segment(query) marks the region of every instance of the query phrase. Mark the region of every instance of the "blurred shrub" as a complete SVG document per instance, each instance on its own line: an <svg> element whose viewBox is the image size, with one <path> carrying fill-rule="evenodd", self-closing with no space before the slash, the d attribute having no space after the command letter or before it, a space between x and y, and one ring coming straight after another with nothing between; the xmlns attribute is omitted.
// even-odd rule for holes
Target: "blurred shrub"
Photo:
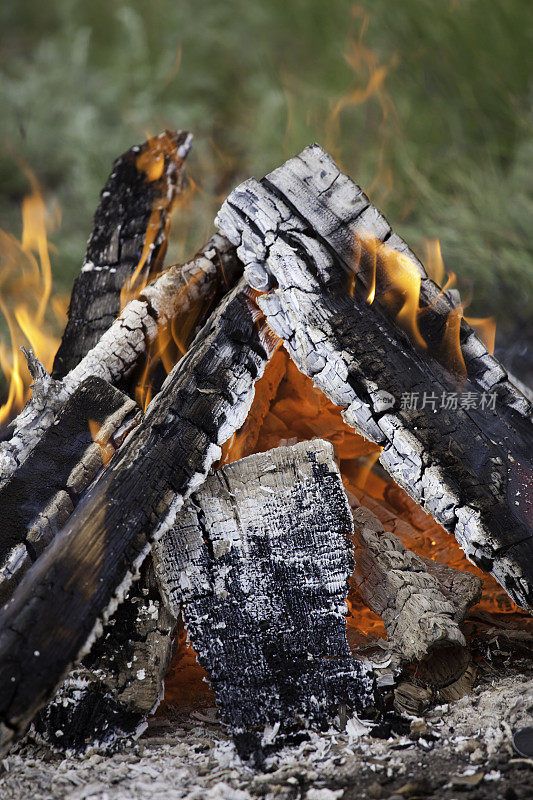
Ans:
<svg viewBox="0 0 533 800"><path fill-rule="evenodd" d="M2 227L17 230L20 200L28 188L16 159L24 160L36 173L46 191L56 196L63 210L63 225L56 237L55 277L61 288L67 288L78 271L98 194L114 158L133 143L166 126L192 129L197 139L189 170L199 188L189 209L180 210L171 255L182 259L206 239L219 201L235 183L252 173L259 176L315 139L328 146L417 250L426 237L440 237L447 267L475 284L473 313L497 313L499 322L527 320L533 289L533 248L530 235L532 134L527 3L517 0L362 0L357 5L347 0L268 0L264 2L201 0L49 0L45 5L28 0L7 0L1 6L0 171Z"/></svg>

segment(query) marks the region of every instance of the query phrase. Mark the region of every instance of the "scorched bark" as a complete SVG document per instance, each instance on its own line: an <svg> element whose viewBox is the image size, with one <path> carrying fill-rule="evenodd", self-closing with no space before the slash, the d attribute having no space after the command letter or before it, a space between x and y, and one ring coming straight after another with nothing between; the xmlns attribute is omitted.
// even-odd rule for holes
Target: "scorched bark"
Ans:
<svg viewBox="0 0 533 800"><path fill-rule="evenodd" d="M63 407L54 425L48 428L29 457L0 490L0 502L2 509L0 520L0 603L5 602L25 572L49 543L71 514L82 493L96 477L102 467L110 458L127 430L137 424L140 413L136 403L100 378L92 377L82 382Z"/></svg>
<svg viewBox="0 0 533 800"><path fill-rule="evenodd" d="M230 726L241 754L262 757L263 750L281 746L291 732L310 723L327 726L338 712L340 703L359 711L374 704L373 673L351 657L346 637L345 600L353 559L349 537L353 532L352 517L330 443L317 440L250 456L219 469L195 492L168 532L155 546L155 567L173 615L182 611L189 635L216 694L224 722Z"/></svg>

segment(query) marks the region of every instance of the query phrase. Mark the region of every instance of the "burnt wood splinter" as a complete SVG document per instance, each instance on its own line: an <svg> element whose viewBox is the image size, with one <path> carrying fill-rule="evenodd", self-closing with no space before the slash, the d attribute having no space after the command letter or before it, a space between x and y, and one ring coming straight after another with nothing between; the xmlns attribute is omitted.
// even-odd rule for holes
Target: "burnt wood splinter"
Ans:
<svg viewBox="0 0 533 800"><path fill-rule="evenodd" d="M104 626L103 631L81 663L71 671L49 704L40 711L34 721L33 729L41 739L58 751L73 751L81 753L94 746L109 752L119 749L127 739L137 739L147 726L146 717L155 711L164 693L164 680L174 652L177 621L163 603L153 575L151 560L147 559L143 565L140 578L132 586L127 596Z"/></svg>
<svg viewBox="0 0 533 800"><path fill-rule="evenodd" d="M466 641L459 627L469 608L481 598L481 579L438 563L433 570L431 559L425 559L408 550L394 534L386 532L377 518L367 508L359 507L353 511L355 534L355 568L349 583L357 589L367 606L382 618L391 644L408 661L421 660L435 649L451 646L466 647Z"/></svg>

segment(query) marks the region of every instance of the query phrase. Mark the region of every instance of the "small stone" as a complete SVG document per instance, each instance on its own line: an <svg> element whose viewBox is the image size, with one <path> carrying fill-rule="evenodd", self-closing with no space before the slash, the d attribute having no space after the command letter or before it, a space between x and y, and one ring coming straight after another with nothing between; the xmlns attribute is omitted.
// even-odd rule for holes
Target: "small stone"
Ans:
<svg viewBox="0 0 533 800"><path fill-rule="evenodd" d="M374 800L380 800L383 796L383 791L382 787L380 783L376 781L374 781L367 787L366 791L366 795Z"/></svg>
<svg viewBox="0 0 533 800"><path fill-rule="evenodd" d="M428 781L424 779L406 782L407 783L395 791L404 798L408 798L417 797L430 794L432 790Z"/></svg>
<svg viewBox="0 0 533 800"><path fill-rule="evenodd" d="M453 789L466 790L477 787L480 784L484 777L484 773L480 772L469 775L453 776L451 783Z"/></svg>
<svg viewBox="0 0 533 800"><path fill-rule="evenodd" d="M424 719L415 719L411 721L410 728L410 732L412 736L418 736L427 734L427 727L426 723Z"/></svg>

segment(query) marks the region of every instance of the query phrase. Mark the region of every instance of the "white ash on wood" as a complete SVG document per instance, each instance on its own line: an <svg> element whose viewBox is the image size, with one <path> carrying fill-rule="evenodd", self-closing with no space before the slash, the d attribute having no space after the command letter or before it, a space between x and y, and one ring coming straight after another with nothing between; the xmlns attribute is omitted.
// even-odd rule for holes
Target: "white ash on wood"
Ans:
<svg viewBox="0 0 533 800"><path fill-rule="evenodd" d="M359 507L354 509L355 568L350 581L356 587L368 607L382 618L392 646L408 661L421 660L435 649L455 645L466 648L466 642L459 626L469 608L481 598L481 581L474 576L425 559L408 550L394 534L386 532L377 518L367 508Z"/></svg>
<svg viewBox="0 0 533 800"><path fill-rule="evenodd" d="M344 408L344 420L383 448L379 459L397 483L454 535L470 559L497 579L516 603L526 608L533 607L533 533L528 521L531 511L531 444L533 437L529 403L508 382L502 368L494 385L492 381L493 368L473 373L474 383L467 381L462 388L474 392L481 384L497 392L496 410L459 408L432 413L431 408L403 408L400 397L415 391L440 396L457 390L456 378L425 350L418 349L392 318L361 295L348 293L347 234L353 250L356 230L365 230L387 240L389 247L404 248L379 213L318 146L312 146L261 181L248 180L230 194L217 217L218 228L236 245L249 284L268 291L257 300L273 330L282 338L293 361L336 404ZM349 226L335 212L341 204L349 217ZM313 197L315 205L311 226L306 216ZM491 356L480 354L478 363L495 364ZM338 235L342 238L344 250L336 247ZM348 234L338 232L346 224Z"/></svg>
<svg viewBox="0 0 533 800"><path fill-rule="evenodd" d="M186 355L171 372L157 397L152 401L140 425L133 430L100 478L92 485L67 522L19 584L9 602L0 610L0 724L1 742L3 749L24 732L37 711L50 697L73 663L87 652L102 626L123 598L153 541L169 529L186 497L203 482L209 469L221 453L220 447L244 422L253 399L255 381L260 378L276 344L267 330L247 288L241 283L228 295L197 336Z"/></svg>
<svg viewBox="0 0 533 800"><path fill-rule="evenodd" d="M263 751L280 746L301 727L328 725L342 704L359 711L375 703L373 673L351 658L346 636L345 599L353 563L349 536L353 530L352 518L331 444L317 440L250 456L213 472L194 494L163 538L155 546L155 565L162 592L174 614L181 609L193 645L215 691L224 722L231 727L240 754L262 758Z"/></svg>
<svg viewBox="0 0 533 800"><path fill-rule="evenodd" d="M423 311L417 319L421 334L435 357L442 357L438 348L449 313L457 302L455 292L444 292L428 276L423 265L401 237L394 232L386 219L357 184L341 171L328 154L319 145L312 145L268 175L264 182L283 198L306 221L306 226L317 232L335 253L344 266L345 274L366 290L363 295L367 297L375 280L375 300L379 305L391 288L391 276L360 268L353 277L355 249L358 236L369 233L392 249L407 256L420 276L420 304ZM460 331L461 349L470 382L482 391L496 392L500 403L507 409L512 409L529 420L532 412L531 405L509 378L502 364L490 353L465 320L461 318ZM330 287L342 284L338 276L330 275ZM446 358L445 367L454 367Z"/></svg>

